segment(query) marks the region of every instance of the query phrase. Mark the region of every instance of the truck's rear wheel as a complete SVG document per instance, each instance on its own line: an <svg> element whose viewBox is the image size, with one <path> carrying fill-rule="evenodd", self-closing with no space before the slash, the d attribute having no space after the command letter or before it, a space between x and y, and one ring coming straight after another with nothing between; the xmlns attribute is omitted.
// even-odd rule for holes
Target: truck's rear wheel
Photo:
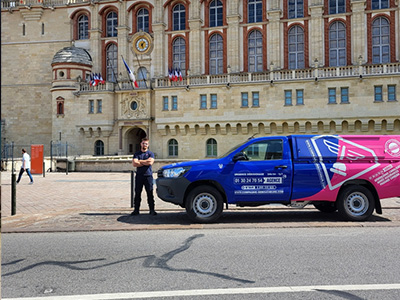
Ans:
<svg viewBox="0 0 400 300"><path fill-rule="evenodd" d="M341 193L337 202L337 205L339 213L342 217L348 220L355 221L364 221L371 217L375 207L375 203L374 198L371 192L366 187L358 185L352 185L344 188Z"/></svg>
<svg viewBox="0 0 400 300"><path fill-rule="evenodd" d="M197 222L204 223L208 223L213 222L219 218L222 212L223 208L223 200L221 194L214 187L203 185L205 186L199 186L193 189L188 195L185 207L188 215L191 220Z"/></svg>

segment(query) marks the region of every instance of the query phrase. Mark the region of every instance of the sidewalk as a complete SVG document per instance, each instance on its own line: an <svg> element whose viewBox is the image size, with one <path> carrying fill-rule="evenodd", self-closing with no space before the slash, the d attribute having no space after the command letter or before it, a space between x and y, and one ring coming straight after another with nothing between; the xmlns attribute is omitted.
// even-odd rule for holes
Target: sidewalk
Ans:
<svg viewBox="0 0 400 300"><path fill-rule="evenodd" d="M145 192L143 194L140 216L130 216L131 209L130 190L131 173L82 173L72 172L67 175L63 173L46 173L44 177L40 175L34 175L34 184L30 186L28 177L25 173L17 187L17 212L16 216L11 216L11 172L1 172L1 198L2 232L35 232L106 230L134 230L155 229L198 228L287 227L332 226L400 226L400 198L387 199L382 201L384 215L376 215L370 222L341 222L335 216L321 213L311 207L301 210L279 206L265 206L249 209L237 208L231 205L217 224L191 224L184 210L178 206L164 202L155 195L157 216L149 216Z"/></svg>

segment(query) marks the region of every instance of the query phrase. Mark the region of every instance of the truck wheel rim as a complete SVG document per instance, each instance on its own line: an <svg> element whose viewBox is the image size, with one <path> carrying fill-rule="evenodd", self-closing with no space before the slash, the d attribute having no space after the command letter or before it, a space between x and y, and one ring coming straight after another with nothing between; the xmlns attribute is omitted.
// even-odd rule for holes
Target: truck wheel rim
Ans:
<svg viewBox="0 0 400 300"><path fill-rule="evenodd" d="M365 214L367 211L369 207L369 203L368 199L364 194L356 193L352 193L347 197L346 202L346 207L349 212L353 215L357 216L361 216Z"/></svg>
<svg viewBox="0 0 400 300"><path fill-rule="evenodd" d="M212 195L208 194L200 194L195 197L193 205L194 212L199 216L204 217L209 217L213 215L215 213L217 205L217 201L216 200Z"/></svg>

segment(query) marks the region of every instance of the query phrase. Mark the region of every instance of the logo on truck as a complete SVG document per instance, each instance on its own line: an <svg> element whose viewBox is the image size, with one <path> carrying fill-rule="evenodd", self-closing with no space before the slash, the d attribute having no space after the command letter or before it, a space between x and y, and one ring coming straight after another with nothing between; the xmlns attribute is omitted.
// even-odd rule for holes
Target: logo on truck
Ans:
<svg viewBox="0 0 400 300"><path fill-rule="evenodd" d="M399 141L394 139L389 139L385 144L385 152L394 157L399 157L400 155L400 143Z"/></svg>
<svg viewBox="0 0 400 300"><path fill-rule="evenodd" d="M377 156L373 150L369 148L338 136L314 136L311 140L316 156L314 158L322 168L316 168L322 171L330 190L333 190L339 187L346 181L358 178L368 172L380 166ZM347 164L345 160L349 160L350 163L359 160L367 159L369 160L364 163L360 163L357 168L347 168ZM332 157L332 153L337 160L330 168L326 165L327 158ZM329 170L334 175L330 176Z"/></svg>

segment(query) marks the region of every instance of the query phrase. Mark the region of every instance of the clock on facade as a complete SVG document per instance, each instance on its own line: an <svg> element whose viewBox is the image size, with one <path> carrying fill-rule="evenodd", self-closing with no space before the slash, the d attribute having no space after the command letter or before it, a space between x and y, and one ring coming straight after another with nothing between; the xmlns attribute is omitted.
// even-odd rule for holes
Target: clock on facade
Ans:
<svg viewBox="0 0 400 300"><path fill-rule="evenodd" d="M150 35L146 33L142 32L137 34L136 34L133 39L133 45L132 43L133 49L137 54L146 54L150 52L152 47L152 39Z"/></svg>

